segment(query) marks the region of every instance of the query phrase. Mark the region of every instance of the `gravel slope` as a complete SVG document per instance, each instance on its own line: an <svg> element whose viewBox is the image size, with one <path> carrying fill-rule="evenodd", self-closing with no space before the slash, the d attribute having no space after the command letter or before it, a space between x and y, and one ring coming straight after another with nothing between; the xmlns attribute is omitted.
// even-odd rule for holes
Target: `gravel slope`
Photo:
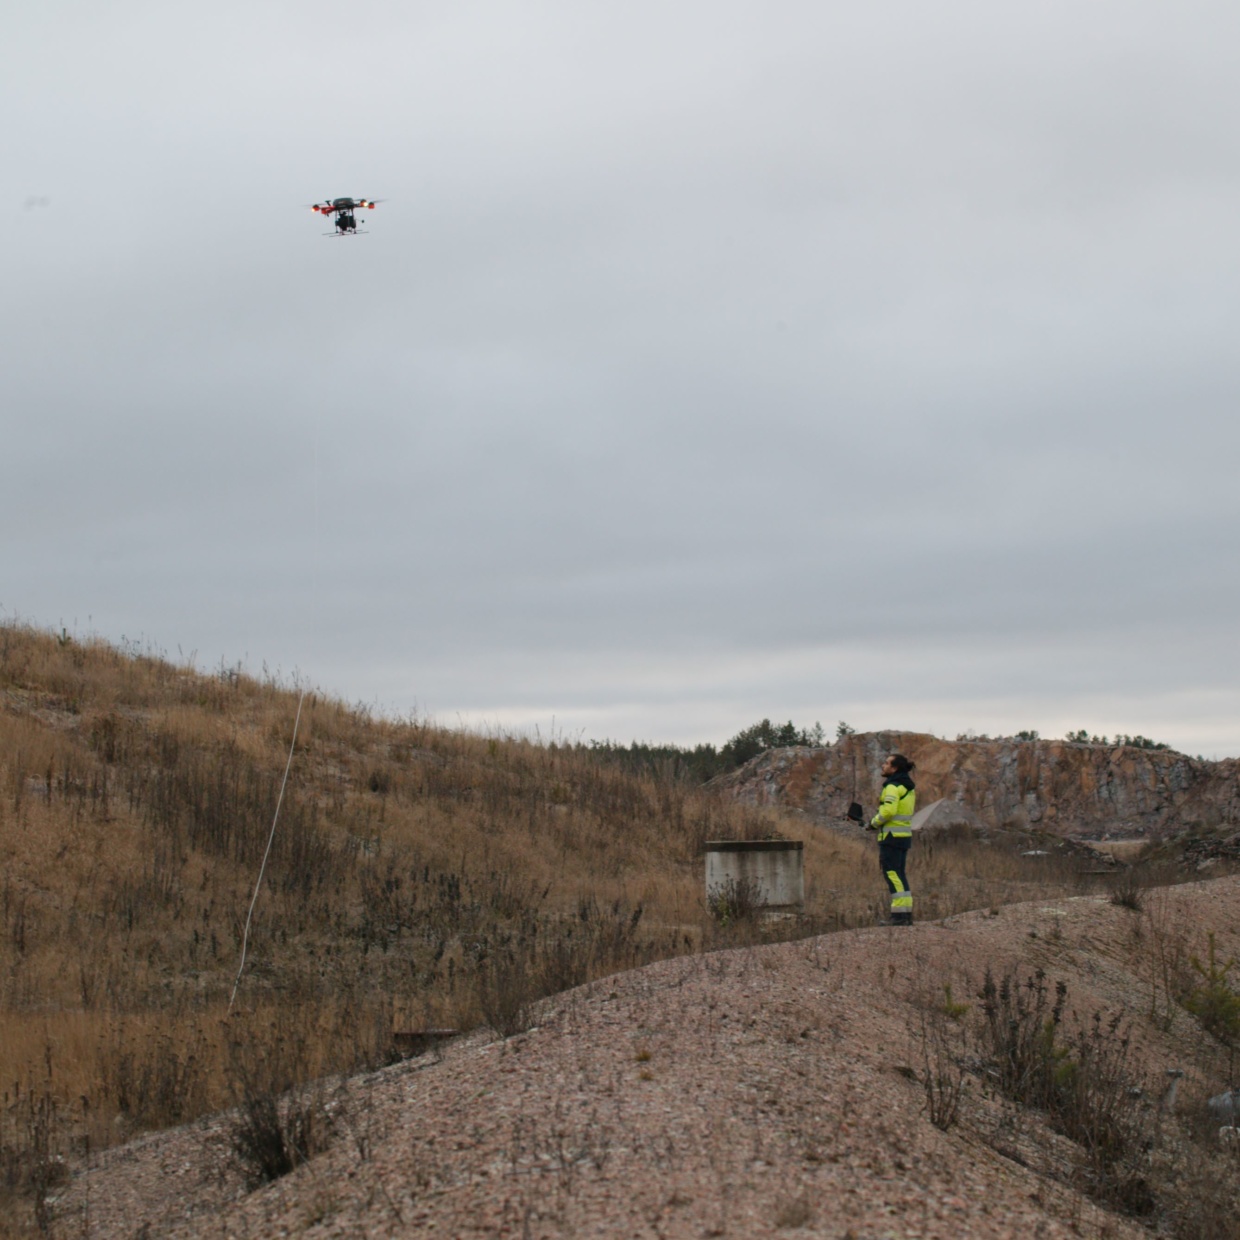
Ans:
<svg viewBox="0 0 1240 1240"><path fill-rule="evenodd" d="M925 1114L923 1014L941 1005L943 982L970 1000L986 967L1040 966L1069 984L1071 1005L1084 1012L1125 1007L1131 1015L1135 1050L1157 1080L1168 1066L1183 1067L1182 1107L1219 1083L1198 1075L1202 1036L1187 1016L1167 1035L1148 1022L1150 944L1170 927L1197 943L1213 928L1226 955L1240 954L1236 925L1240 877L1160 891L1141 915L1093 897L1010 907L902 930L879 928L660 963L559 997L544 1006L539 1026L504 1043L483 1032L457 1041L440 1056L413 1060L333 1088L329 1103L337 1136L328 1150L287 1178L247 1195L229 1159L223 1119L145 1138L81 1167L57 1209L63 1234L93 1236L597 1236L670 1237L800 1235L872 1240L899 1238L1139 1236L1149 1232L1088 1202L1063 1182L1072 1147L1030 1118L1022 1126L970 1076L960 1125L940 1132Z"/></svg>

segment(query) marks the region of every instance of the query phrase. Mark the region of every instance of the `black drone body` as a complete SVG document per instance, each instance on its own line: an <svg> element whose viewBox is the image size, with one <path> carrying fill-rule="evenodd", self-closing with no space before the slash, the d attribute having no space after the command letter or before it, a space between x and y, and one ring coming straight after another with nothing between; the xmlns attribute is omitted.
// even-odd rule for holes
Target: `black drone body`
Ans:
<svg viewBox="0 0 1240 1240"><path fill-rule="evenodd" d="M376 201L362 198L341 197L318 204L313 204L311 209L318 213L335 216L335 232L327 235L341 236L357 234L358 230L355 212L360 209L373 209L376 205Z"/></svg>

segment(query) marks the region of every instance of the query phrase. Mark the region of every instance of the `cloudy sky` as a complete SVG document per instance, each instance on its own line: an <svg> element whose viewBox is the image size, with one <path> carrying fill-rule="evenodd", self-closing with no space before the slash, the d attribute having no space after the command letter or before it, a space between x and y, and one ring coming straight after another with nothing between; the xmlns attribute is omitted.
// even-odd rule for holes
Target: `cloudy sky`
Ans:
<svg viewBox="0 0 1240 1240"><path fill-rule="evenodd" d="M225 663L298 675L349 700L453 723L600 738L719 742L759 718L957 732L1140 732L1210 756L1240 754L1240 668L1235 657L1240 369L1240 8L1220 0L733 2L727 0L332 3L45 0L5 15L1 51L0 605L6 617L139 643L207 668ZM384 198L358 238L329 239L309 203L341 195Z"/></svg>

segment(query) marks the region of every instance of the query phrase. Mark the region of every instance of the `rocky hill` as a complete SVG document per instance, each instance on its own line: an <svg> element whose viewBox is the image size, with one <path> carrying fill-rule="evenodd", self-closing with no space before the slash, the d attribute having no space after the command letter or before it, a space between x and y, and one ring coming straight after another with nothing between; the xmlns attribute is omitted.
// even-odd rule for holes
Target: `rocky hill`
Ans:
<svg viewBox="0 0 1240 1240"><path fill-rule="evenodd" d="M941 799L940 820L970 821L985 827L1035 829L1071 838L1098 838L1107 834L1155 839L1189 830L1240 826L1240 762L1234 759L1215 762L1194 759L1173 751L1063 741L1015 739L948 741L926 734L892 731L846 736L831 746L769 750L715 782L744 803L799 811L824 824L843 818L850 801L860 801L870 813L880 791L880 767L887 752L900 751L915 762L919 805L924 808Z"/></svg>

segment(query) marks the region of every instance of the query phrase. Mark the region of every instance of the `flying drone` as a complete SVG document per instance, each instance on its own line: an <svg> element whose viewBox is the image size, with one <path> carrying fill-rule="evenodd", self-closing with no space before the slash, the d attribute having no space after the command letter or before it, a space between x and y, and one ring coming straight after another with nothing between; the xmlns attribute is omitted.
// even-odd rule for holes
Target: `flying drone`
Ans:
<svg viewBox="0 0 1240 1240"><path fill-rule="evenodd" d="M376 205L376 200L369 200L362 198L341 197L318 204L312 204L311 209L317 213L335 216L335 232L324 235L333 236L355 235L358 233L355 211L359 209L373 209Z"/></svg>

